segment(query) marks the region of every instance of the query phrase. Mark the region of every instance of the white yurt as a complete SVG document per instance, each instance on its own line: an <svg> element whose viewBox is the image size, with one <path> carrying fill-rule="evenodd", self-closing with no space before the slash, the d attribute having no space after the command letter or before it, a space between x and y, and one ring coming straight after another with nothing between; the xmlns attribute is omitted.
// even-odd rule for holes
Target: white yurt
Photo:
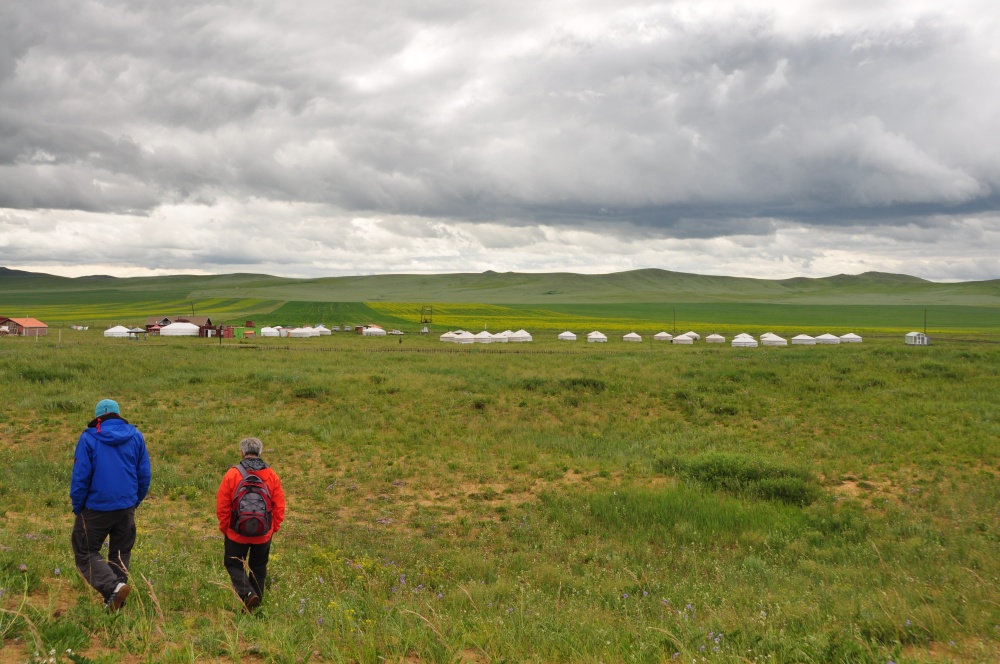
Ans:
<svg viewBox="0 0 1000 664"><path fill-rule="evenodd" d="M930 338L924 333L915 331L905 334L905 343L908 345L930 346Z"/></svg>
<svg viewBox="0 0 1000 664"><path fill-rule="evenodd" d="M199 336L200 329L198 325L184 322L175 322L161 328L160 332L160 336L191 336L195 337Z"/></svg>
<svg viewBox="0 0 1000 664"><path fill-rule="evenodd" d="M664 331L662 331L653 336L654 340L661 341L670 341L674 338L672 335Z"/></svg>
<svg viewBox="0 0 1000 664"><path fill-rule="evenodd" d="M290 330L288 330L287 336L291 338L309 338L312 336L311 331L301 327L297 327Z"/></svg>
<svg viewBox="0 0 1000 664"><path fill-rule="evenodd" d="M518 331L510 335L509 336L509 341L514 342L528 342L532 341L532 336L527 331L523 329L519 329Z"/></svg>
<svg viewBox="0 0 1000 664"><path fill-rule="evenodd" d="M758 347L759 344L757 340L750 335L745 333L742 333L735 336L731 344L734 347Z"/></svg>
<svg viewBox="0 0 1000 664"><path fill-rule="evenodd" d="M439 340L443 342L447 342L452 343L455 341L456 335L453 331L448 331L439 336Z"/></svg>
<svg viewBox="0 0 1000 664"><path fill-rule="evenodd" d="M593 331L587 335L587 339L588 343L606 343L608 339L606 335L598 331Z"/></svg>
<svg viewBox="0 0 1000 664"><path fill-rule="evenodd" d="M505 343L509 342L509 337L502 332L492 335L492 339L494 343Z"/></svg>
<svg viewBox="0 0 1000 664"><path fill-rule="evenodd" d="M565 341L573 341L577 340L577 335L569 331L566 331L558 335L557 339Z"/></svg>
<svg viewBox="0 0 1000 664"><path fill-rule="evenodd" d="M259 333L261 337L279 337L279 330L273 327L269 327L265 326L265 327L260 328Z"/></svg>
<svg viewBox="0 0 1000 664"><path fill-rule="evenodd" d="M509 339L514 333L510 330L509 329L500 333Z"/></svg>
<svg viewBox="0 0 1000 664"><path fill-rule="evenodd" d="M770 332L766 332L760 335L760 339L762 342L770 338L778 336Z"/></svg>
<svg viewBox="0 0 1000 664"><path fill-rule="evenodd" d="M764 335L761 336L761 341L762 345L767 346L787 346L788 344L787 340L779 336L774 334L768 333L765 339Z"/></svg>
<svg viewBox="0 0 1000 664"><path fill-rule="evenodd" d="M484 330L474 335L474 343L492 343L493 339L492 335L487 331Z"/></svg>
<svg viewBox="0 0 1000 664"><path fill-rule="evenodd" d="M801 334L792 338L791 343L794 345L815 345L816 341L814 337L805 334Z"/></svg>
<svg viewBox="0 0 1000 664"><path fill-rule="evenodd" d="M623 336L623 341L628 342L642 342L642 337L636 333L631 332Z"/></svg>
<svg viewBox="0 0 1000 664"><path fill-rule="evenodd" d="M862 343L862 337L856 334L852 333L846 333L848 334L841 335L840 339L842 343Z"/></svg>
<svg viewBox="0 0 1000 664"><path fill-rule="evenodd" d="M285 338L289 337L289 334L292 328L287 328L280 326L275 328L278 332L280 338Z"/></svg>
<svg viewBox="0 0 1000 664"><path fill-rule="evenodd" d="M455 332L454 343L463 344L470 344L475 343L475 336L471 332L465 331L459 331Z"/></svg>
<svg viewBox="0 0 1000 664"><path fill-rule="evenodd" d="M310 326L306 326L302 328L300 328L307 332L309 337L316 337L320 336L319 331L314 328Z"/></svg>
<svg viewBox="0 0 1000 664"><path fill-rule="evenodd" d="M123 338L128 337L128 328L118 325L120 326L115 326L108 329L103 333L103 337L114 338Z"/></svg>
<svg viewBox="0 0 1000 664"><path fill-rule="evenodd" d="M700 335L693 331L690 331L684 334L693 340L696 341L701 339Z"/></svg>
<svg viewBox="0 0 1000 664"><path fill-rule="evenodd" d="M694 339L685 333L677 336L672 339L671 343L681 345L691 345L694 343Z"/></svg>
<svg viewBox="0 0 1000 664"><path fill-rule="evenodd" d="M706 337L706 343L725 343L725 337L721 335L717 334L711 334Z"/></svg>
<svg viewBox="0 0 1000 664"><path fill-rule="evenodd" d="M375 337L383 337L387 334L385 330L381 328L375 327L365 327L362 332L362 336Z"/></svg>
<svg viewBox="0 0 1000 664"><path fill-rule="evenodd" d="M325 325L319 324L314 329L318 334L320 336L328 336L332 334L332 331L324 326Z"/></svg>
<svg viewBox="0 0 1000 664"><path fill-rule="evenodd" d="M815 338L817 344L840 344L840 338L834 335L826 333Z"/></svg>

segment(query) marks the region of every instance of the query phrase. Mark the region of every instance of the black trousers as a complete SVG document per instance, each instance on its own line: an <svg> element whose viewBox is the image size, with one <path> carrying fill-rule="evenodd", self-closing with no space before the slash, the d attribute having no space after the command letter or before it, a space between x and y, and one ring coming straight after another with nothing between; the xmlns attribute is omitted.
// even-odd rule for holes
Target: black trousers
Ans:
<svg viewBox="0 0 1000 664"><path fill-rule="evenodd" d="M127 583L131 552L136 540L135 507L113 511L100 511L84 509L77 515L71 535L71 540L76 566L86 581L107 599L119 583ZM110 537L107 561L101 556L103 542Z"/></svg>
<svg viewBox="0 0 1000 664"><path fill-rule="evenodd" d="M224 547L224 565L231 579L234 589L242 600L252 591L263 599L271 541L259 544L244 544L236 542L226 536Z"/></svg>

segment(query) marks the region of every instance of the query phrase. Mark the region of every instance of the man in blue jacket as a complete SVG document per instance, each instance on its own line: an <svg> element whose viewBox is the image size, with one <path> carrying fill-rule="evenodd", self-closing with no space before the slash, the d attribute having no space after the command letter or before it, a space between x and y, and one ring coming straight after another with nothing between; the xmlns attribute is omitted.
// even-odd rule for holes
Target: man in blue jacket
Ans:
<svg viewBox="0 0 1000 664"><path fill-rule="evenodd" d="M150 464L144 438L138 429L121 417L119 406L114 400L105 399L96 404L95 417L81 435L75 451L70 497L76 518L71 538L76 565L83 576L102 595L109 610L118 611L131 591L128 583L128 574L131 551L136 540L135 509L147 494L151 477ZM101 555L102 544L110 537L107 561Z"/></svg>

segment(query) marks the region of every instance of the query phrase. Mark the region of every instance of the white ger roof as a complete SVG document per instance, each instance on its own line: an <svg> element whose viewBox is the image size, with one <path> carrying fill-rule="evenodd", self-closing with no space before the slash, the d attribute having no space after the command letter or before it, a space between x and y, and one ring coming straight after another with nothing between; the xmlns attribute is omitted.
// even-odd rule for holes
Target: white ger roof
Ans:
<svg viewBox="0 0 1000 664"><path fill-rule="evenodd" d="M636 333L632 332L623 336L623 340L636 341L641 341L642 337Z"/></svg>
<svg viewBox="0 0 1000 664"><path fill-rule="evenodd" d="M608 337L602 333L598 331L591 331L593 332L587 334L588 338L602 338L606 339Z"/></svg>
<svg viewBox="0 0 1000 664"><path fill-rule="evenodd" d="M669 340L673 338L672 335L664 331L661 332L654 335L654 339L659 340Z"/></svg>

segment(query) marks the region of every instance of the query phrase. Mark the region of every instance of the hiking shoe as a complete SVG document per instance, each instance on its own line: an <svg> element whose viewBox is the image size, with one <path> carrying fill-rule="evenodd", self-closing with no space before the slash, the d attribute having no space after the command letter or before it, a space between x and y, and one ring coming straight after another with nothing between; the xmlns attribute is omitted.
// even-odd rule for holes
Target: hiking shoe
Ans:
<svg viewBox="0 0 1000 664"><path fill-rule="evenodd" d="M109 611L117 611L121 609L131 591L131 587L125 583L119 582L114 590L105 603Z"/></svg>
<svg viewBox="0 0 1000 664"><path fill-rule="evenodd" d="M261 601L260 597L255 593L251 591L243 600L245 612L250 613L260 605Z"/></svg>

